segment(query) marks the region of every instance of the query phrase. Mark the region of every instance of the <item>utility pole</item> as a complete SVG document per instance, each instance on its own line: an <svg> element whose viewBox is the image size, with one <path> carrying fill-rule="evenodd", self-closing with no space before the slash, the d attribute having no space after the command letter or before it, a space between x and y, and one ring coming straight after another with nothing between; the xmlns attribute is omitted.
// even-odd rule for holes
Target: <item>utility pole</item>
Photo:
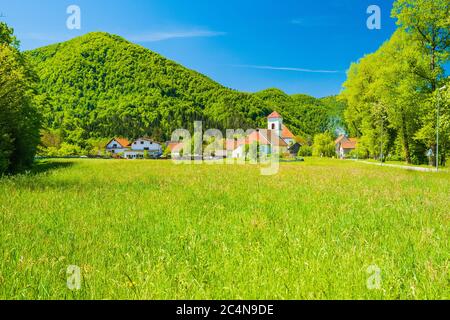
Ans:
<svg viewBox="0 0 450 320"><path fill-rule="evenodd" d="M439 170L439 112L441 96L441 91L445 90L446 88L446 86L441 87L443 88L438 89L437 111L437 118L436 137L436 172L440 171Z"/></svg>

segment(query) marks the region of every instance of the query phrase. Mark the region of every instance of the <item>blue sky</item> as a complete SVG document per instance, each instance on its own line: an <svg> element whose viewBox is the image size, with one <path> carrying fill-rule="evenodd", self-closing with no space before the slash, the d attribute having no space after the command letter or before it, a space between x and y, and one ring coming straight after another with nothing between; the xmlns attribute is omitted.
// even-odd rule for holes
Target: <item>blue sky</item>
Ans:
<svg viewBox="0 0 450 320"><path fill-rule="evenodd" d="M350 63L356 61L365 54L375 51L395 31L395 22L390 16L393 1L381 0L319 0L315 1L297 0L272 1L266 0L230 0L224 1L188 0L69 0L0 0L0 19L14 27L24 50L66 40L93 31L104 31L120 35L210 77L221 84L234 89L250 92L276 87L290 94L303 93L321 97L339 93ZM369 30L365 23L369 16L366 12L369 5L379 5L382 13L382 30ZM81 9L81 30L67 30L66 23L68 16L66 10L69 5L78 5Z"/></svg>

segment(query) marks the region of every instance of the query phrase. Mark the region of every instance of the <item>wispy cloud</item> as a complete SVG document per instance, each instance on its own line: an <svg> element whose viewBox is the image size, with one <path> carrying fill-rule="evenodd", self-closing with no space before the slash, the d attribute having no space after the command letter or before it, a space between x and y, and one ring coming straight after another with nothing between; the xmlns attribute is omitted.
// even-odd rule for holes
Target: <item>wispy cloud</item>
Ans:
<svg viewBox="0 0 450 320"><path fill-rule="evenodd" d="M178 31L158 32L152 32L136 35L131 35L127 37L130 41L139 42L154 42L172 39L181 38L188 38L209 37L213 37L226 35L226 32L220 32L201 29L195 29L193 30Z"/></svg>
<svg viewBox="0 0 450 320"><path fill-rule="evenodd" d="M269 66L249 65L233 65L234 67L247 68L259 69L268 70L289 71L295 72L312 73L327 73L331 74L336 73L343 73L343 71L335 70L327 70L311 69L292 67L283 67Z"/></svg>
<svg viewBox="0 0 450 320"><path fill-rule="evenodd" d="M290 23L294 25L305 27L334 27L339 25L339 21L333 16L327 16L321 15L323 16L315 16L301 17L290 20Z"/></svg>
<svg viewBox="0 0 450 320"><path fill-rule="evenodd" d="M304 24L305 20L301 18L297 18L299 19L293 19L289 22L292 24L299 25Z"/></svg>
<svg viewBox="0 0 450 320"><path fill-rule="evenodd" d="M139 34L134 34L124 35L125 38L133 42L154 42L167 40L171 39L182 38L188 38L211 37L222 36L227 34L226 32L222 32L212 31L205 29L194 29L190 30L166 31L151 32ZM23 39L47 42L58 42L65 41L71 38L69 35L55 34L42 33L36 32L30 32L21 35L20 37Z"/></svg>

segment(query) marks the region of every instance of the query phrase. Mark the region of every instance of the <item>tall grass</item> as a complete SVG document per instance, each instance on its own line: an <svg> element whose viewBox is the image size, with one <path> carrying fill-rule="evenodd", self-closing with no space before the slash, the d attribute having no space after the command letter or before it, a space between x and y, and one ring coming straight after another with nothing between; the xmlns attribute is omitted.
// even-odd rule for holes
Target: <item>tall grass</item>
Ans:
<svg viewBox="0 0 450 320"><path fill-rule="evenodd" d="M9 299L363 299L448 299L450 283L449 251L450 175L446 173L420 173L391 168L374 167L359 163L316 159L307 159L306 163L282 164L278 176L261 176L258 167L250 165L175 165L169 161L138 161L72 160L41 162L32 174L0 179L0 298ZM66 285L68 265L80 266L82 277L82 290L70 291ZM367 288L368 268L374 264L381 269L381 288L371 290Z"/></svg>

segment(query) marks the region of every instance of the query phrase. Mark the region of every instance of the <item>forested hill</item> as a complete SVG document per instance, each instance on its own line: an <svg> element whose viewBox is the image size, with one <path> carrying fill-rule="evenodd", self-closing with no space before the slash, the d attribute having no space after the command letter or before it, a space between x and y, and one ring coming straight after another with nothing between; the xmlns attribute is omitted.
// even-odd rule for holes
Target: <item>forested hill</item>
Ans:
<svg viewBox="0 0 450 320"><path fill-rule="evenodd" d="M88 139L105 137L120 136L131 138L142 136L149 136L159 140L169 139L172 131L178 128L191 129L193 120L204 120L207 126L220 129L231 128L245 128L265 125L265 117L274 110L281 112L294 133L310 135L323 130L332 122L336 109L334 103L305 96L289 96L280 91L271 89L256 94L244 93L229 89L194 71L190 70L147 49L129 42L118 36L96 32L61 43L37 49L26 53L30 58L41 81L38 89L38 104L44 115L45 126L49 131L57 132L65 142L83 147ZM305 119L299 119L303 115L307 115L314 123L305 123Z"/></svg>

